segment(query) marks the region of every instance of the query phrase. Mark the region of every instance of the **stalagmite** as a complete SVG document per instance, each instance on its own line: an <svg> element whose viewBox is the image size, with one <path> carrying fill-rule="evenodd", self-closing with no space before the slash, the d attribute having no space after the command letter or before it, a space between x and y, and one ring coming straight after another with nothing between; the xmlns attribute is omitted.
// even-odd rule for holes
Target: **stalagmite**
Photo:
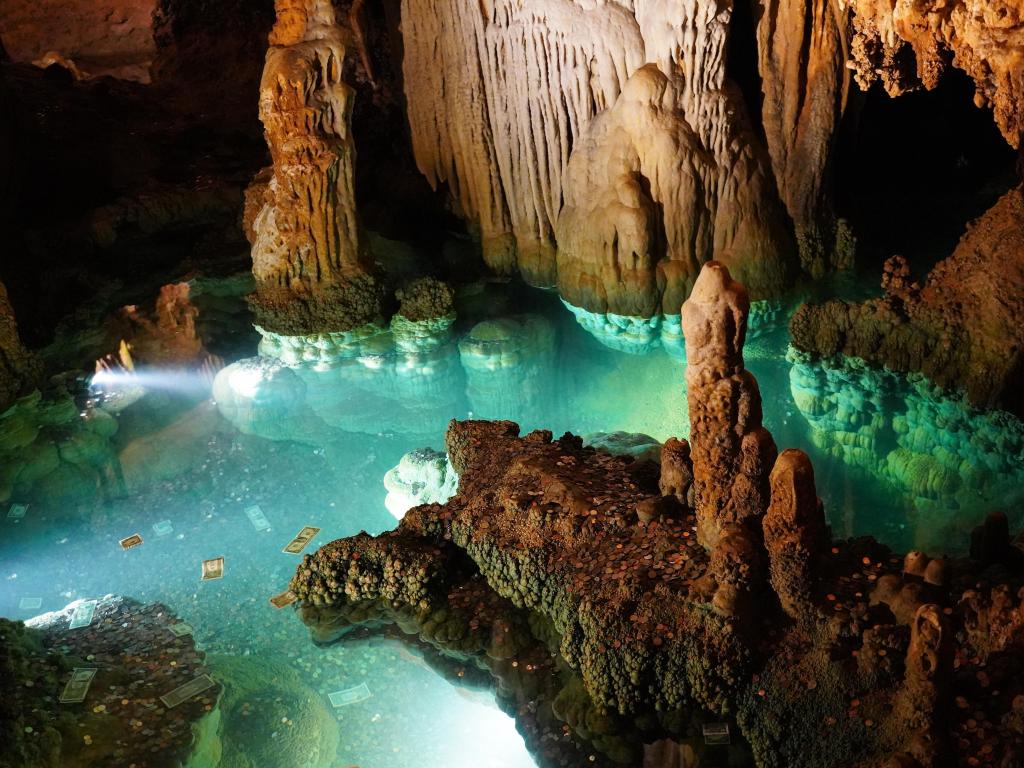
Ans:
<svg viewBox="0 0 1024 768"><path fill-rule="evenodd" d="M0 281L0 414L23 391L29 387L38 378L39 370L38 361L24 347L19 336L13 308L10 304L4 284Z"/></svg>
<svg viewBox="0 0 1024 768"><path fill-rule="evenodd" d="M817 496L812 465L807 455L800 450L788 449L780 454L771 473L771 502L763 520L764 538L769 557L771 583L786 613L795 619L812 618L814 614L813 594L819 574L819 560L826 547L825 520L821 503Z"/></svg>
<svg viewBox="0 0 1024 768"><path fill-rule="evenodd" d="M260 116L273 160L273 173L262 193L262 205L253 222L253 272L257 280L256 307L260 324L283 333L347 330L376 318L379 298L361 252L353 184L355 146L351 131L352 89L341 80L349 39L336 20L330 0L277 0L277 25L272 29L260 91Z"/></svg>
<svg viewBox="0 0 1024 768"><path fill-rule="evenodd" d="M691 427L690 445L693 468L698 539L706 548L713 549L723 525L727 523L749 524L759 518L769 506L769 471L776 457L776 446L769 432L762 427L761 397L756 380L744 367L742 352L750 300L746 288L732 280L728 269L720 263L710 262L704 266L689 298L682 307L682 323L686 341L687 363L686 376Z"/></svg>

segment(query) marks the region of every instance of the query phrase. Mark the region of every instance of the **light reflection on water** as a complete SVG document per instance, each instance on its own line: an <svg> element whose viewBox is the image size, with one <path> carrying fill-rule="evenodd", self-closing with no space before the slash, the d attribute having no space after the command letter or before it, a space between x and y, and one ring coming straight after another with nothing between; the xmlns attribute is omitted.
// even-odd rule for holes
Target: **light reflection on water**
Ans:
<svg viewBox="0 0 1024 768"><path fill-rule="evenodd" d="M57 500L11 499L32 504L23 521L0 519L0 615L18 618L61 607L73 599L113 593L167 604L194 627L199 646L211 654L244 655L286 662L318 695L366 683L372 698L336 711L339 748L323 765L452 766L510 768L534 765L510 719L493 706L493 697L457 690L386 638L315 648L290 610L275 610L266 600L285 588L299 559L280 550L304 524L322 528L311 548L364 529L375 534L396 525L384 505L383 475L407 452L426 445L441 449L447 419L474 416L516 419L525 430L541 427L584 434L600 431L644 432L660 440L688 432L682 361L659 349L641 357L607 349L581 330L557 301L533 298L537 322L510 321L473 331L474 343L465 343L473 324L461 319L454 338L419 356L389 352L386 343L328 370L285 370L270 386L258 377L242 376L240 411L220 402L250 434L242 433L211 404L183 394L153 391L119 417L121 428L114 438L128 494L103 501L84 495ZM837 536L871 534L898 548L944 543L951 551L964 548L963 532L979 522L985 509L1015 500L1012 490L958 474L958 484L941 472L957 460L938 443L958 411L950 406L930 410L914 400L909 410L919 420L901 437L907 394L894 391L884 403L865 404L856 386L875 388L874 380L828 379L819 391L801 390L793 378L802 371L786 358L787 335L783 323L754 335L747 347L747 364L760 381L766 422L780 448L799 447L811 454L828 516ZM961 428L991 435L1011 472L1021 472L1019 426L1014 419L983 428L964 415ZM225 578L201 583L200 561L225 556ZM271 531L257 532L243 511L258 503L271 524ZM117 541L137 532L145 545L123 552ZM41 597L40 610L19 610L23 597ZM159 537L151 526L170 519L174 531ZM988 454L978 453L959 457L962 463L981 462ZM255 397L258 414L244 410Z"/></svg>

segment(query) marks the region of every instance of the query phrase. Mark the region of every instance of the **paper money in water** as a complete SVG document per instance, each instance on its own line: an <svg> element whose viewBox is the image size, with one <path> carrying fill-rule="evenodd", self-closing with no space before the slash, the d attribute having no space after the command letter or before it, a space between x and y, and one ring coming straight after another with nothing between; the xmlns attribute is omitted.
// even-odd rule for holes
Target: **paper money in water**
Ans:
<svg viewBox="0 0 1024 768"><path fill-rule="evenodd" d="M40 608L42 603L42 598L36 597L24 597L19 600L19 609L28 610L32 610Z"/></svg>
<svg viewBox="0 0 1024 768"><path fill-rule="evenodd" d="M369 698L371 694L365 682L355 687L331 693L328 696L333 707L341 707L357 703L365 700Z"/></svg>
<svg viewBox="0 0 1024 768"><path fill-rule="evenodd" d="M120 545L124 550L128 550L142 544L143 540L140 534L137 533L120 540Z"/></svg>
<svg viewBox="0 0 1024 768"><path fill-rule="evenodd" d="M17 520L21 520L27 515L28 505L22 504L12 504L9 509L7 515L7 519Z"/></svg>
<svg viewBox="0 0 1024 768"><path fill-rule="evenodd" d="M706 745L730 745L730 736L729 725L726 723L709 723L702 726L703 737Z"/></svg>
<svg viewBox="0 0 1024 768"><path fill-rule="evenodd" d="M69 629L74 629L90 625L92 623L95 610L97 604L96 601L87 601L78 605L73 612L70 622Z"/></svg>
<svg viewBox="0 0 1024 768"><path fill-rule="evenodd" d="M59 697L60 703L78 703L84 701L86 694L97 671L97 668L74 668L71 677Z"/></svg>
<svg viewBox="0 0 1024 768"><path fill-rule="evenodd" d="M297 596L290 590L286 590L286 591L270 598L270 602L276 608L280 609L297 601Z"/></svg>
<svg viewBox="0 0 1024 768"><path fill-rule="evenodd" d="M307 526L303 528L283 550L283 552L291 554L299 554L318 533L322 529L315 527Z"/></svg>
<svg viewBox="0 0 1024 768"><path fill-rule="evenodd" d="M254 505L246 508L245 513L256 530L261 531L270 530L270 524L259 505Z"/></svg>
<svg viewBox="0 0 1024 768"><path fill-rule="evenodd" d="M224 556L202 561L202 580L213 580L222 578L224 574Z"/></svg>
<svg viewBox="0 0 1024 768"><path fill-rule="evenodd" d="M168 626L168 630L177 637L179 637L193 633L193 629L189 624L182 622L176 623Z"/></svg>
<svg viewBox="0 0 1024 768"><path fill-rule="evenodd" d="M167 535L173 532L173 527L170 520L165 520L154 523L152 527L155 534L160 537Z"/></svg>
<svg viewBox="0 0 1024 768"><path fill-rule="evenodd" d="M178 705L204 691L214 686L216 683L209 675L203 674L163 695L160 698L167 708L172 708Z"/></svg>

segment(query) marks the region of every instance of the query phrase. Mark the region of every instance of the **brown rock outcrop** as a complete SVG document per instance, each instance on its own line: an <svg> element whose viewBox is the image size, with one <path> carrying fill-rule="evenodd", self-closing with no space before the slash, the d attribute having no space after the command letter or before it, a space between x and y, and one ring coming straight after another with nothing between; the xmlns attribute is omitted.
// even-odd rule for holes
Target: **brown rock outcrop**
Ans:
<svg viewBox="0 0 1024 768"><path fill-rule="evenodd" d="M780 454L771 473L771 501L763 520L763 530L765 545L768 552L771 583L786 613L796 620L813 617L815 606L814 598L820 571L820 560L827 544L825 519L822 504L816 493L813 468L807 455L800 450L788 449Z"/></svg>
<svg viewBox="0 0 1024 768"><path fill-rule="evenodd" d="M856 305L837 300L801 307L792 318L790 328L795 347L826 357L838 354L860 357L895 370L922 372L940 386L962 390L977 406L1001 408L1024 415L1024 326L1019 322L1024 313L1024 198L1019 187L1006 193L995 206L970 226L951 256L938 264L920 287L910 281L903 262L895 258L886 266L886 296Z"/></svg>
<svg viewBox="0 0 1024 768"><path fill-rule="evenodd" d="M661 469L659 487L663 496L674 496L681 505L688 508L693 508L693 472L690 454L690 447L687 441L671 437L663 444L661 452Z"/></svg>
<svg viewBox="0 0 1024 768"><path fill-rule="evenodd" d="M91 0L87 2L70 2L66 0L5 0L0 6L0 28L3 32L3 44L12 60L19 62L40 62L41 67L48 58L70 60L72 65L91 76L107 75L145 83L150 81L149 67L156 53L153 24L153 16L158 6L158 0Z"/></svg>
<svg viewBox="0 0 1024 768"><path fill-rule="evenodd" d="M271 34L260 91L260 116L273 160L273 173L262 194L263 205L252 222L252 257L257 289L253 303L259 323L269 330L287 333L322 331L345 331L378 317L380 297L361 250L353 184L355 146L351 130L353 91L342 79L349 44L348 35L337 22L331 0L277 0L277 21Z"/></svg>
<svg viewBox="0 0 1024 768"><path fill-rule="evenodd" d="M1018 0L900 0L891 3L875 0L846 0L851 9L854 34L850 52L850 64L858 83L865 89L878 80L893 97L917 87L934 88L950 63L966 72L976 83L975 105L992 107L995 120L1007 142L1017 148L1024 133L1024 3Z"/></svg>
<svg viewBox="0 0 1024 768"><path fill-rule="evenodd" d="M690 442L698 539L706 548L713 549L723 524L736 523L760 526L759 519L770 505L769 473L777 453L774 441L762 424L761 399L756 379L744 368L742 352L750 303L746 288L732 280L728 269L720 263L710 262L704 266L689 298L682 307L682 326L686 341L687 362L686 377L691 428Z"/></svg>

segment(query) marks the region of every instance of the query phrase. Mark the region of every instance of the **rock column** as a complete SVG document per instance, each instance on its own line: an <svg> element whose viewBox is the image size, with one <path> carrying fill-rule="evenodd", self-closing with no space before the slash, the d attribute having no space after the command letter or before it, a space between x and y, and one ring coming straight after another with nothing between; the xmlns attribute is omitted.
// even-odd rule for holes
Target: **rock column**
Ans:
<svg viewBox="0 0 1024 768"><path fill-rule="evenodd" d="M742 352L750 303L746 288L732 280L727 267L713 261L704 265L689 298L682 306L682 325L686 341L687 365L686 376L691 427L690 442L698 541L708 549L714 549L724 524L737 523L756 530L760 527L758 519L769 506L769 471L776 458L776 446L770 434L762 425L761 398L756 380L744 367Z"/></svg>
<svg viewBox="0 0 1024 768"><path fill-rule="evenodd" d="M378 307L368 269L362 258L353 185L355 146L350 124L355 91L341 80L349 41L347 32L337 23L331 0L276 0L277 21L272 31L260 88L260 116L273 160L272 175L264 187L258 180L250 191L249 204L259 208L252 225L253 270L257 283L257 312L278 316L280 332L346 331L375 317ZM306 303L306 310L294 310L293 303ZM273 318L259 317L273 326Z"/></svg>
<svg viewBox="0 0 1024 768"><path fill-rule="evenodd" d="M771 502L763 522L764 540L769 557L771 582L786 613L796 620L814 618L813 592L818 576L819 559L826 545L825 519L821 503L817 496L812 465L806 454L799 450L787 449L779 456L770 476Z"/></svg>

